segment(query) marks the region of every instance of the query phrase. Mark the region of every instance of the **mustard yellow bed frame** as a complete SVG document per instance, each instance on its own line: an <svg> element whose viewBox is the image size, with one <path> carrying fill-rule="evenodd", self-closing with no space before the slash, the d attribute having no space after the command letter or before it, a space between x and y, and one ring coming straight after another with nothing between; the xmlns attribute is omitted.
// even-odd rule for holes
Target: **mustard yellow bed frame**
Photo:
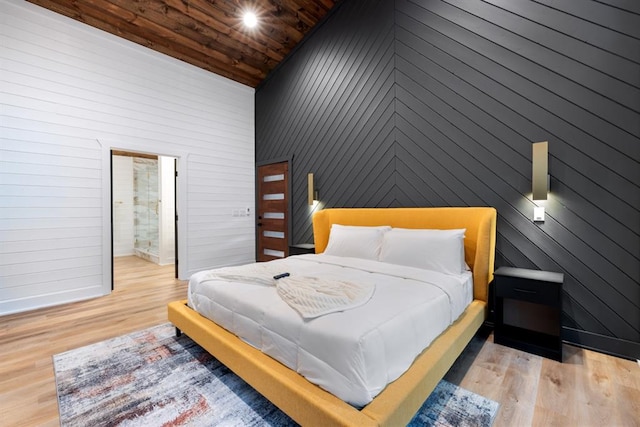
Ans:
<svg viewBox="0 0 640 427"><path fill-rule="evenodd" d="M494 208L481 207L453 208L384 208L328 209L317 212L313 218L313 225L316 253L325 251L332 224L373 226L380 225L408 228L435 228L442 229L465 228L465 258L474 275L474 299L463 315L425 349L403 375L388 386L367 406L358 410L329 393L309 382L305 378L249 345L216 324L190 309L184 300L169 303L168 316L171 322L296 421L304 426L402 426L408 423L472 338L487 317L488 285L493 278L496 230L496 212Z"/></svg>

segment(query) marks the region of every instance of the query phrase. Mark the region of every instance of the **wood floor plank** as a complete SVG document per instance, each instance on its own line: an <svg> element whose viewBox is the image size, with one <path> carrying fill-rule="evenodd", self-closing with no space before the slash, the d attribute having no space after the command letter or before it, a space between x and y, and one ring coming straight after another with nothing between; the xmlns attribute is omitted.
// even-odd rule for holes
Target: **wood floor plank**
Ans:
<svg viewBox="0 0 640 427"><path fill-rule="evenodd" d="M186 298L187 282L174 279L174 266L159 266L135 257L117 257L114 267L116 290L109 296L60 306L0 317L0 423L3 427L32 426L59 426L59 421L52 355L166 322L167 302ZM501 403L494 427L529 426L640 426L640 367L637 363L570 346L564 345L565 361L561 363L495 344L491 332L480 331L444 378L448 381Z"/></svg>

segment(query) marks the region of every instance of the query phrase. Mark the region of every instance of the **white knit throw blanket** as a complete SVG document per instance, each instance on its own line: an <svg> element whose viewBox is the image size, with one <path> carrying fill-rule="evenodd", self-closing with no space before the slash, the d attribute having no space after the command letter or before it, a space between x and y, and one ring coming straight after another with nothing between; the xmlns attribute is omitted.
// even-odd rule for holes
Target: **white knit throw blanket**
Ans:
<svg viewBox="0 0 640 427"><path fill-rule="evenodd" d="M335 312L348 310L364 304L372 297L376 286L372 283L367 284L305 276L290 276L277 281L277 291L281 298L301 315L304 319L309 319Z"/></svg>
<svg viewBox="0 0 640 427"><path fill-rule="evenodd" d="M364 304L371 298L375 290L375 284L369 283L357 283L334 279L292 275L277 280L272 277L282 273L282 265L273 266L268 263L257 263L244 266L223 268L211 271L204 280L219 280L231 282L242 282L276 287L279 296L305 319L310 319L334 312L344 311Z"/></svg>

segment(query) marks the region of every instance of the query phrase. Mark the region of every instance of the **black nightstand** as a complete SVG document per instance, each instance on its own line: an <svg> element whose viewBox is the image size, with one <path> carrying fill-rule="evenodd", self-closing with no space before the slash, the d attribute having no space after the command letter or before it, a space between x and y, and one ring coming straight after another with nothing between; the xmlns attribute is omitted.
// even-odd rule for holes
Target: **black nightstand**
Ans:
<svg viewBox="0 0 640 427"><path fill-rule="evenodd" d="M301 243L303 244L298 244L290 245L289 248L289 255L313 254L315 253L315 245L312 243Z"/></svg>
<svg viewBox="0 0 640 427"><path fill-rule="evenodd" d="M564 277L562 273L507 267L500 267L494 273L495 320L494 342L557 360L562 362L561 315L562 311L562 286Z"/></svg>

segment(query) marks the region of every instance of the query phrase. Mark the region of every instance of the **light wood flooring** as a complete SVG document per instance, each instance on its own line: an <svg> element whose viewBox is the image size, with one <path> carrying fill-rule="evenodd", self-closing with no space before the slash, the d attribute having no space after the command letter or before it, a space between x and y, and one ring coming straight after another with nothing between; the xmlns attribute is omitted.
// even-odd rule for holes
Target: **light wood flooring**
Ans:
<svg viewBox="0 0 640 427"><path fill-rule="evenodd" d="M59 426L52 355L82 346L166 322L166 303L186 297L186 282L175 280L173 266L161 267L135 257L116 258L115 270L116 289L110 296L19 314L0 317L0 426ZM446 376L447 380L500 403L500 408L494 426L640 426L640 367L637 363L566 345L564 364L495 344L491 335L479 334L467 348Z"/></svg>

